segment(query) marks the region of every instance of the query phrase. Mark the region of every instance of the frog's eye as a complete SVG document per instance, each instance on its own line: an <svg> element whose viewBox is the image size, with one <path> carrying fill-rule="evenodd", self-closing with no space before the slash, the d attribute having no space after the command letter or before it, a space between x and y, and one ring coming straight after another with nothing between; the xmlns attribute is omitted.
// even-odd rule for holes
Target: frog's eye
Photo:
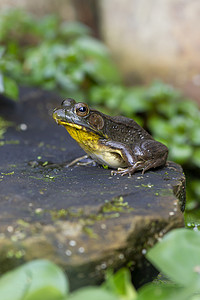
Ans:
<svg viewBox="0 0 200 300"><path fill-rule="evenodd" d="M84 116L88 115L89 111L89 108L87 104L83 103L77 103L75 107L75 111L78 116L84 117Z"/></svg>

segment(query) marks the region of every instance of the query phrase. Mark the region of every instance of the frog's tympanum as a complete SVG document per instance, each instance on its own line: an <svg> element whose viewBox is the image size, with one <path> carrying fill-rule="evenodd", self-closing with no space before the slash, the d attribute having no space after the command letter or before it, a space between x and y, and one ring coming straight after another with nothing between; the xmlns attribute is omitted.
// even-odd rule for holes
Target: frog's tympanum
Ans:
<svg viewBox="0 0 200 300"><path fill-rule="evenodd" d="M90 109L86 103L76 103L75 99L68 98L62 102L61 107L54 110L53 117L57 123L64 126L68 132L78 143L85 152L96 162L102 165L106 165L111 168L116 170L111 172L111 174L120 174L122 175L129 174L129 176L138 170L142 170L142 174L146 171L152 168L160 167L165 165L168 153L168 148L160 142L155 141L149 133L148 133L133 120L125 117L119 116L111 117L93 109Z"/></svg>

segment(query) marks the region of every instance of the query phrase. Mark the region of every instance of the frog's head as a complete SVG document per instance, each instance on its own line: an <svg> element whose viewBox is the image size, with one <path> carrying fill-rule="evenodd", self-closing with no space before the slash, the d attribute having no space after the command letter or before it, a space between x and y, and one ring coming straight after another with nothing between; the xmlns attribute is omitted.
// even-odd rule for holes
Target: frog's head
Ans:
<svg viewBox="0 0 200 300"><path fill-rule="evenodd" d="M77 130L81 130L86 132L90 132L99 136L104 136L103 131L104 123L103 114L95 110L89 108L87 104L80 102L77 103L74 99L68 98L62 102L61 107L55 109L53 113L53 117L57 123L57 124L62 125L67 128L68 126L72 127Z"/></svg>

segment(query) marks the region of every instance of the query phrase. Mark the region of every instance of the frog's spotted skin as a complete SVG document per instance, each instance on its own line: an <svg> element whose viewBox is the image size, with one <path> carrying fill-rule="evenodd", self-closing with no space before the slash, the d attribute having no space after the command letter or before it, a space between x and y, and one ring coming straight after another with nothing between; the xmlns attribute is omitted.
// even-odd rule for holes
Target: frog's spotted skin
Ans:
<svg viewBox="0 0 200 300"><path fill-rule="evenodd" d="M154 140L150 134L148 133L133 120L122 116L111 117L93 109L90 109L87 104L81 102L77 103L74 99L68 98L62 102L61 107L54 110L53 117L57 123L64 126L70 134L93 160L100 164L109 166L109 167L117 170L111 172L111 174L131 175L138 170L142 170L142 174L149 169L159 167L165 165L168 153L168 150L166 146Z"/></svg>

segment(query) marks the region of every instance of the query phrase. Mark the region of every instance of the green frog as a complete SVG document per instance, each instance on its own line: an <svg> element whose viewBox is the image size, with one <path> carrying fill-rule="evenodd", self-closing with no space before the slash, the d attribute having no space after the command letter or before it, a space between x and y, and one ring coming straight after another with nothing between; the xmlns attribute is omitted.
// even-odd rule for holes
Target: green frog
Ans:
<svg viewBox="0 0 200 300"><path fill-rule="evenodd" d="M53 113L53 117L58 124L64 126L72 137L77 141L80 146L87 154L92 159L99 164L106 165L114 170L111 171L111 175L119 174L124 175L128 174L130 176L138 170L142 170L142 174L149 169L165 166L168 154L168 148L163 144L154 140L152 136L132 119L120 116L111 117L91 108L85 103L79 102L78 104L74 99L68 98L62 102L61 107L55 109Z"/></svg>

